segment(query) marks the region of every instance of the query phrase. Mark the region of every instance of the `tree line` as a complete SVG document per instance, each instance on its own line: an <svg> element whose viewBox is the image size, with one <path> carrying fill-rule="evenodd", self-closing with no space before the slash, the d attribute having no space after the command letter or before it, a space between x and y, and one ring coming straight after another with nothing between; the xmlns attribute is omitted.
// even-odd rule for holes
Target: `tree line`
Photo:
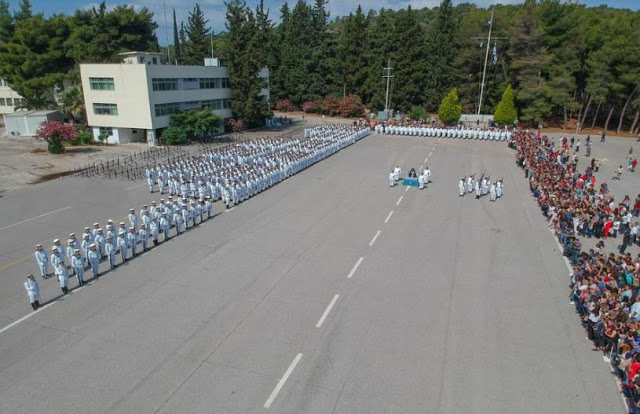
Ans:
<svg viewBox="0 0 640 414"><path fill-rule="evenodd" d="M327 0L285 2L273 15L261 1L255 9L249 8L244 0L230 0L226 3L225 32L213 33L198 3L184 22L173 21L173 43L166 48L170 63L202 65L204 57L222 57L231 74L232 110L247 125L258 124L268 111L267 103L259 99L259 90L267 85L255 76L261 67L269 67L271 103L289 101L296 108L322 108L336 99L358 100L373 113L385 108L385 66L393 66L389 107L405 113L435 113L446 95L456 88L463 114L477 112L491 10L493 18L482 113L493 113L510 84L518 121L535 125L543 123L580 128L600 127L637 132L640 125L640 13L605 6L593 7L557 0L527 0L521 5L494 5L490 11L465 2L454 6L447 0L432 9L368 10L359 7L348 16L330 17ZM7 0L0 0L0 73L26 100L42 100L54 86L76 76L79 62L116 62L118 52L130 50L159 50L153 14L144 8L138 11L123 5L108 11L104 5L88 10L79 10L70 16L33 14L29 0L21 0L17 12L10 14Z"/></svg>

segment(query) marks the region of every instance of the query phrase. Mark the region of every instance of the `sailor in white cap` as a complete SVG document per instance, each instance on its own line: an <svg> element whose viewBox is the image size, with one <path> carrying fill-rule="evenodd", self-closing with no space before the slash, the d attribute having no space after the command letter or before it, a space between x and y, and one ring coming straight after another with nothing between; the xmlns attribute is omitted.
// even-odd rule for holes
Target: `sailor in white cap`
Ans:
<svg viewBox="0 0 640 414"><path fill-rule="evenodd" d="M81 244L82 251L84 255L84 257L88 257L88 255L89 247L92 242L90 239L90 235L89 234L85 234L83 240Z"/></svg>
<svg viewBox="0 0 640 414"><path fill-rule="evenodd" d="M74 271L76 277L78 281L79 286L82 286L84 283L83 276L84 278L85 259L82 255L80 249L74 249L74 253L71 258L71 265Z"/></svg>
<svg viewBox="0 0 640 414"><path fill-rule="evenodd" d="M100 228L99 228L96 234L95 241L96 246L97 244L98 251L100 254L101 259L105 259L106 257L106 242L104 234L102 229Z"/></svg>
<svg viewBox="0 0 640 414"><path fill-rule="evenodd" d="M87 259L91 268L94 280L99 276L99 267L101 254L98 250L96 243L92 243L89 250L88 254Z"/></svg>
<svg viewBox="0 0 640 414"><path fill-rule="evenodd" d="M167 241L169 238L170 227L167 214L166 212L162 213L159 224L159 226L164 235L164 241Z"/></svg>
<svg viewBox="0 0 640 414"><path fill-rule="evenodd" d="M211 196L207 195L205 198L205 206L207 213L207 218L210 220L213 207L213 202L212 204Z"/></svg>
<svg viewBox="0 0 640 414"><path fill-rule="evenodd" d="M40 305L40 291L39 286L33 275L34 274L28 274L25 281L24 286L27 291L30 302L32 307L34 311L37 310Z"/></svg>
<svg viewBox="0 0 640 414"><path fill-rule="evenodd" d="M159 225L157 219L154 217L151 222L149 229L150 234L154 244L155 247L156 245L157 247L158 243Z"/></svg>
<svg viewBox="0 0 640 414"><path fill-rule="evenodd" d="M98 224L97 222L93 224L93 230L92 228L91 232L94 240L94 242L97 235L98 231L100 228L99 222Z"/></svg>
<svg viewBox="0 0 640 414"><path fill-rule="evenodd" d="M42 244L36 245L36 250L34 254L39 269L42 277L46 279L48 275L48 264L49 260L47 254L44 250Z"/></svg>
<svg viewBox="0 0 640 414"><path fill-rule="evenodd" d="M52 252L50 258L50 260L55 272L55 268L58 264L59 262L63 262L64 264L64 258L65 257L61 256L59 248L55 246L53 246L51 250Z"/></svg>
<svg viewBox="0 0 640 414"><path fill-rule="evenodd" d="M67 243L68 243L66 250L66 262L70 264L72 270L74 268L71 264L71 260L74 254L75 249L76 249L80 246L76 247L75 245L75 241L73 239L69 239Z"/></svg>
<svg viewBox="0 0 640 414"><path fill-rule="evenodd" d="M146 224L142 223L140 226L140 230L138 232L138 236L141 241L143 249L143 251L147 251L148 249L148 238L149 236Z"/></svg>
<svg viewBox="0 0 640 414"><path fill-rule="evenodd" d="M137 235L134 227L130 227L128 232L126 236L127 240L127 243L131 250L131 256L134 257L136 256L137 239Z"/></svg>
<svg viewBox="0 0 640 414"><path fill-rule="evenodd" d="M125 222L120 222L117 230L118 234L121 232L127 232L127 228Z"/></svg>
<svg viewBox="0 0 640 414"><path fill-rule="evenodd" d="M116 248L111 237L107 237L106 242L105 248L109 263L111 269L117 267L116 260Z"/></svg>
<svg viewBox="0 0 640 414"><path fill-rule="evenodd" d="M464 196L465 192L465 177L462 177L460 180L458 185L459 189L459 195L460 197Z"/></svg>
<svg viewBox="0 0 640 414"><path fill-rule="evenodd" d="M117 241L117 245L121 255L122 263L125 263L127 259L127 252L128 246L126 238L126 232L124 231L119 231Z"/></svg>
<svg viewBox="0 0 640 414"><path fill-rule="evenodd" d="M133 227L134 231L137 230L138 222L138 218L135 213L135 210L132 208L131 207L128 217L130 223L130 227Z"/></svg>
<svg viewBox="0 0 640 414"><path fill-rule="evenodd" d="M87 235L91 243L94 242L94 236L91 231L89 227L85 227L83 233L83 240Z"/></svg>
<svg viewBox="0 0 640 414"><path fill-rule="evenodd" d="M68 277L69 277L67 269L63 261L61 261L56 265L55 269L55 273L57 277L59 285L64 295L68 293Z"/></svg>
<svg viewBox="0 0 640 414"><path fill-rule="evenodd" d="M64 246L60 243L60 239L55 239L53 242L54 244L51 249L56 248L58 252L61 256L64 259L66 256L66 251Z"/></svg>

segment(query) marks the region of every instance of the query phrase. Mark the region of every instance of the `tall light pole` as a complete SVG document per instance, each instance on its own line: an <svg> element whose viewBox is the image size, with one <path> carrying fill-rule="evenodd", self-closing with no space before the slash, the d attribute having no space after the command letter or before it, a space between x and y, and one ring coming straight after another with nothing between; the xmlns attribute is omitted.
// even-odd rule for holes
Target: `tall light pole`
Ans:
<svg viewBox="0 0 640 414"><path fill-rule="evenodd" d="M391 71L394 69L390 67L390 59L389 57L387 67L383 69L384 73L383 78L386 78L386 84L385 105L385 113L387 114L387 118L388 118L390 108L389 107L389 97L390 83L390 79L394 77L391 75Z"/></svg>

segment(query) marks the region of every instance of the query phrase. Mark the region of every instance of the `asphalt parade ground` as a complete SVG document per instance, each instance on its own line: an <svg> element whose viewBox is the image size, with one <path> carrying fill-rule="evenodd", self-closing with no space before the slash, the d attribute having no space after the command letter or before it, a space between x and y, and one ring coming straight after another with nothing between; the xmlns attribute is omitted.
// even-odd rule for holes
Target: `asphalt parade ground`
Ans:
<svg viewBox="0 0 640 414"><path fill-rule="evenodd" d="M45 308L32 313L23 285L26 272L38 273L32 254L36 242L49 251L51 240L111 218L119 222L128 211L161 196L149 194L145 183L66 178L3 194L0 233L0 413L426 413L623 413L625 408L608 365L587 339L568 297L568 270L506 143L445 139L372 135L226 212L216 203L216 217L159 246L63 298L54 279L38 279ZM493 180L504 178L504 196L496 202L458 195L458 180L465 174L486 172ZM429 165L433 180L425 190L388 185L388 172L397 164L404 170Z"/></svg>

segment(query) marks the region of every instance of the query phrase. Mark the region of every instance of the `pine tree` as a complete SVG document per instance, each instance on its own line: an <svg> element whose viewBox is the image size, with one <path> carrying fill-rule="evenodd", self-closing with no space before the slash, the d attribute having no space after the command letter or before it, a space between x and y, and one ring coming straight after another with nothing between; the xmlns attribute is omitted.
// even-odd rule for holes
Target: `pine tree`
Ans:
<svg viewBox="0 0 640 414"><path fill-rule="evenodd" d="M7 0L0 0L0 43L5 43L9 42L13 34L14 26L14 22L9 9L9 4Z"/></svg>
<svg viewBox="0 0 640 414"><path fill-rule="evenodd" d="M205 18L203 12L197 2L192 12L189 12L189 16L185 27L185 31L187 39L186 43L182 46L181 53L182 59L185 65L203 65L204 59L210 55L210 37L211 29L207 27L208 22Z"/></svg>
<svg viewBox="0 0 640 414"><path fill-rule="evenodd" d="M258 50L263 45L259 44L261 37L258 29L253 11L247 7L244 0L231 0L225 4L227 8L225 25L227 29L227 33L224 43L224 52L231 81L231 104L234 116L242 120L249 128L263 124L266 107L265 103L261 101L259 94L264 82L258 75L262 64L254 57L259 55Z"/></svg>
<svg viewBox="0 0 640 414"><path fill-rule="evenodd" d="M362 95L367 75L367 63L365 55L367 48L367 21L359 5L355 15L351 14L342 21L342 26L338 44L339 62L342 73L342 86L346 92L357 95L361 97Z"/></svg>
<svg viewBox="0 0 640 414"><path fill-rule="evenodd" d="M441 122L445 124L452 124L456 123L460 119L462 112L462 107L459 101L459 97L456 88L452 88L449 92L444 98L441 103L438 110L438 115Z"/></svg>
<svg viewBox="0 0 640 414"><path fill-rule="evenodd" d="M33 17L32 6L29 0L21 0L20 3L18 11L16 12L14 16L14 20L17 22L28 19L32 17Z"/></svg>
<svg viewBox="0 0 640 414"><path fill-rule="evenodd" d="M457 25L453 12L451 0L442 0L435 19L429 28L428 43L429 69L427 79L427 95L426 100L427 106L433 108L452 86L454 77L453 62L455 55L455 45L454 41Z"/></svg>
<svg viewBox="0 0 640 414"><path fill-rule="evenodd" d="M514 123L517 119L517 114L514 103L514 98L512 89L511 85L508 85L503 94L501 100L497 106L494 115L494 121L501 125L510 125Z"/></svg>
<svg viewBox="0 0 640 414"><path fill-rule="evenodd" d="M181 63L181 46L178 28L177 26L176 13L174 8L173 11L173 26L174 50L175 60L177 63Z"/></svg>

